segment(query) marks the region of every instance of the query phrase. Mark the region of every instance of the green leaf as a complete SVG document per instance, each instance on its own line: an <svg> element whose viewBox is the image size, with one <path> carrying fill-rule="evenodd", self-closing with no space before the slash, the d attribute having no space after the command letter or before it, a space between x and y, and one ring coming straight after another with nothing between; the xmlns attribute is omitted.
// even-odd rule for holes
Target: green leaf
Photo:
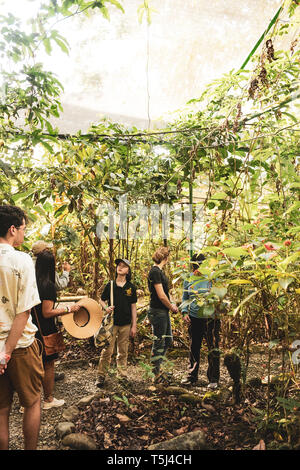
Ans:
<svg viewBox="0 0 300 470"><path fill-rule="evenodd" d="M50 55L52 50L51 43L49 39L50 38L46 38L43 40L43 44L45 48L46 53L49 55Z"/></svg>
<svg viewBox="0 0 300 470"><path fill-rule="evenodd" d="M240 247L235 247L231 248L227 248L223 249L223 252L230 257L237 258L241 257L242 256L248 256L249 254L246 250Z"/></svg>
<svg viewBox="0 0 300 470"><path fill-rule="evenodd" d="M50 153L54 153L54 150L53 149L46 141L40 140L40 142Z"/></svg>
<svg viewBox="0 0 300 470"><path fill-rule="evenodd" d="M286 258L281 262L280 261L279 266L285 269L286 269L289 264L295 262L300 256L300 251L296 252Z"/></svg>
<svg viewBox="0 0 300 470"><path fill-rule="evenodd" d="M54 39L57 44L61 49L61 50L67 54L69 54L69 50L68 47L65 42L57 37L54 37Z"/></svg>
<svg viewBox="0 0 300 470"><path fill-rule="evenodd" d="M55 211L54 216L56 218L57 218L65 212L68 207L68 204L64 204L66 205L63 205Z"/></svg>
<svg viewBox="0 0 300 470"><path fill-rule="evenodd" d="M278 279L279 285L285 290L287 290L287 288L294 280L293 278L287 277L282 277Z"/></svg>
<svg viewBox="0 0 300 470"><path fill-rule="evenodd" d="M252 285L252 282L250 280L242 279L233 279L235 280L230 280L229 279L228 284L233 285Z"/></svg>
<svg viewBox="0 0 300 470"><path fill-rule="evenodd" d="M125 13L125 11L121 4L116 0L108 0L109 2L110 3L114 5L124 13Z"/></svg>
<svg viewBox="0 0 300 470"><path fill-rule="evenodd" d="M244 304L246 304L250 299L258 294L261 290L259 289L260 290L256 290L249 295L244 299L243 300L235 309L233 313L233 316L237 316L236 315Z"/></svg>
<svg viewBox="0 0 300 470"><path fill-rule="evenodd" d="M216 286L212 287L211 292L212 293L216 295L221 299L223 299L225 296L227 292L227 288L225 287L214 287Z"/></svg>

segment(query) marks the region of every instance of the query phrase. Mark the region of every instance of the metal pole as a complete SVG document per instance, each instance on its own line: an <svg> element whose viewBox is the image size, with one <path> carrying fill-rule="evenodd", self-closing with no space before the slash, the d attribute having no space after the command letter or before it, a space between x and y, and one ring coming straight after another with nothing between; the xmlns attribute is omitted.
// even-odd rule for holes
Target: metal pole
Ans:
<svg viewBox="0 0 300 470"><path fill-rule="evenodd" d="M189 209L190 207L189 214L189 225L190 245L189 249L190 255L190 260L192 259L193 253L193 160L191 157L190 166L190 170L189 191Z"/></svg>

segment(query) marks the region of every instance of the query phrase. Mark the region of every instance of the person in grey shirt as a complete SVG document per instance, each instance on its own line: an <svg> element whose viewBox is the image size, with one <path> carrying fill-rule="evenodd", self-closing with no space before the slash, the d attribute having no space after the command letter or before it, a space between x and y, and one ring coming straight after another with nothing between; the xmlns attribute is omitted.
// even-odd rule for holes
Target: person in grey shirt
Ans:
<svg viewBox="0 0 300 470"><path fill-rule="evenodd" d="M66 288L68 286L69 282L69 276L71 268L70 264L66 262L65 261L62 265L63 271L61 275L58 274L60 273L55 272L55 283L57 290L62 290ZM53 250L53 244L49 243L46 242L42 240L37 240L32 246L32 252L35 258L40 252L46 250L44 249Z"/></svg>

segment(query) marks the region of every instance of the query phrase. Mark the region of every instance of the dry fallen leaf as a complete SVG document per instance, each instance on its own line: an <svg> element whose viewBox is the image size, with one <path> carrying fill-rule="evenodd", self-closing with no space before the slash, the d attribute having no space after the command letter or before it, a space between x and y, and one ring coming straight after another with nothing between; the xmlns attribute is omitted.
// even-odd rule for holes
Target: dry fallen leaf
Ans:
<svg viewBox="0 0 300 470"><path fill-rule="evenodd" d="M124 423L130 421L130 419L127 415L119 414L117 412L116 416L119 420L120 422Z"/></svg>
<svg viewBox="0 0 300 470"><path fill-rule="evenodd" d="M258 445L257 445L252 449L255 450L266 450L265 442L262 440L260 440Z"/></svg>
<svg viewBox="0 0 300 470"><path fill-rule="evenodd" d="M201 404L201 405L203 408L210 412L215 413L216 411L214 407L212 405L204 403L203 401Z"/></svg>
<svg viewBox="0 0 300 470"><path fill-rule="evenodd" d="M184 426L176 430L175 433L176 435L180 435L187 432L188 428L188 425L187 425L185 426Z"/></svg>
<svg viewBox="0 0 300 470"><path fill-rule="evenodd" d="M112 445L112 440L111 442L110 436L109 434L105 432L104 435L104 446L107 447L111 445Z"/></svg>

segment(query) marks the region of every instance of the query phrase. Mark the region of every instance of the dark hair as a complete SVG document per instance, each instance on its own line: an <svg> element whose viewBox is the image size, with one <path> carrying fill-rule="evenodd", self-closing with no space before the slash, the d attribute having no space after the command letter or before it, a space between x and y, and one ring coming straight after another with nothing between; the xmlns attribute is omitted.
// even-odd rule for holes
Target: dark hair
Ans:
<svg viewBox="0 0 300 470"><path fill-rule="evenodd" d="M0 237L4 237L7 235L8 231L11 226L15 226L17 228L21 226L25 219L26 224L28 220L24 211L20 208L16 206L6 205L0 205Z"/></svg>
<svg viewBox="0 0 300 470"><path fill-rule="evenodd" d="M37 284L39 292L43 288L45 288L49 282L53 283L55 287L55 258L53 253L49 250L45 250L37 254L35 267Z"/></svg>
<svg viewBox="0 0 300 470"><path fill-rule="evenodd" d="M193 272L194 271L198 269L200 264L201 264L204 259L205 261L205 256L201 253L197 253L199 254L194 254L191 259L191 264Z"/></svg>
<svg viewBox="0 0 300 470"><path fill-rule="evenodd" d="M127 266L129 269L127 274L126 275L126 281L129 281L127 282L131 281L132 277L132 274L130 266L127 265ZM117 266L118 266L117 264L116 269L115 280L117 277ZM121 263L117 263L119 264Z"/></svg>

